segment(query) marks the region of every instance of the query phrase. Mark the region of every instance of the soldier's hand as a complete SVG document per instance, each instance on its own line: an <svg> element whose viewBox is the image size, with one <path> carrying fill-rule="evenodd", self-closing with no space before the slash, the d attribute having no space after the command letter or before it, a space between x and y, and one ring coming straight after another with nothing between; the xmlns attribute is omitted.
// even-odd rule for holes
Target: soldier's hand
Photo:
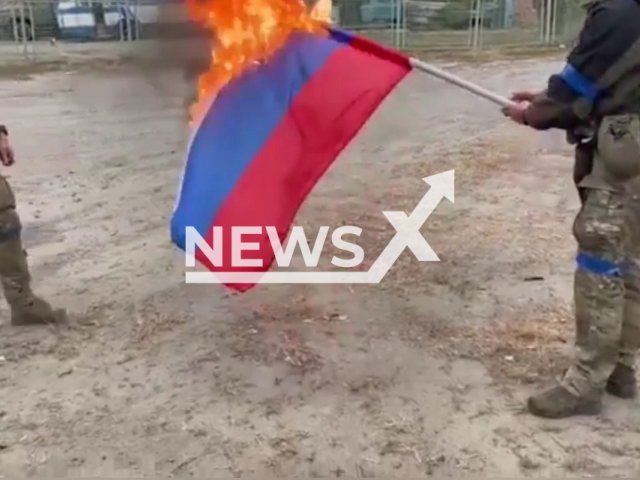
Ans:
<svg viewBox="0 0 640 480"><path fill-rule="evenodd" d="M515 102L531 102L538 94L538 93L530 91L519 91L512 94L511 100Z"/></svg>
<svg viewBox="0 0 640 480"><path fill-rule="evenodd" d="M0 133L0 160L4 166L10 166L15 163L15 159L14 152L10 144L8 136L4 133Z"/></svg>
<svg viewBox="0 0 640 480"><path fill-rule="evenodd" d="M526 125L525 112L529 106L529 102L525 101L520 101L522 102L515 103L502 109L502 113L506 116L510 118L517 123L522 125Z"/></svg>

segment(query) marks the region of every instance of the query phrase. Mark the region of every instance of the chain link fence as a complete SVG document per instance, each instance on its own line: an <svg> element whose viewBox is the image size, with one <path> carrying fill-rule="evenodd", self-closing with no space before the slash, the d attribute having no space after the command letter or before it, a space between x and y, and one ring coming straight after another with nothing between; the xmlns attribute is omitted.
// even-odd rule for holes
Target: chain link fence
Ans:
<svg viewBox="0 0 640 480"><path fill-rule="evenodd" d="M39 41L130 41L156 37L161 30L163 34L169 31L178 34L188 32L190 27L184 2L177 0L119 0L115 1L79 0L54 1L50 0L0 0L0 41L28 42Z"/></svg>
<svg viewBox="0 0 640 480"><path fill-rule="evenodd" d="M114 1L84 0L0 0L0 65L4 59L10 60L12 56L38 57L42 60L51 60L75 55L90 56L91 52L111 51L117 56L118 52L130 51L136 42L162 37L163 39L188 37L195 29L189 21L186 8L183 0L118 0Z"/></svg>
<svg viewBox="0 0 640 480"><path fill-rule="evenodd" d="M334 0L334 21L345 28L358 31L371 38L397 48L413 50L449 50L454 49L477 50L484 48L530 46L545 46L569 44L574 41L582 25L584 14L579 0L446 0L442 1L422 0Z"/></svg>
<svg viewBox="0 0 640 480"><path fill-rule="evenodd" d="M477 50L500 47L567 45L574 41L584 19L584 14L578 0L332 0L332 20L339 26L395 48L411 50ZM93 49L102 49L163 36L189 36L190 26L183 0L124 0L110 1L88 0L0 0L0 62L11 55L44 57L60 52L63 44L65 52L82 51L89 52Z"/></svg>

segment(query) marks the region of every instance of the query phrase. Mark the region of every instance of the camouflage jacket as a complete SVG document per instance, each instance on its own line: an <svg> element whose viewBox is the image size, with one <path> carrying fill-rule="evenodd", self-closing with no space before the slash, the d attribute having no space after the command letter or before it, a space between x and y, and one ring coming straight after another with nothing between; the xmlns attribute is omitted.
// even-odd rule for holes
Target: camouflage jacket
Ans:
<svg viewBox="0 0 640 480"><path fill-rule="evenodd" d="M562 73L552 75L544 92L536 96L525 113L526 122L534 128L542 130L557 128L570 131L582 126L591 125L605 116L623 113L640 113L640 0L597 0L586 5L587 17L576 46L570 53Z"/></svg>
<svg viewBox="0 0 640 480"><path fill-rule="evenodd" d="M546 89L535 97L525 112L525 122L534 129L543 130L554 128L566 130L571 144L585 141L597 152L597 139L602 136L600 131L603 120L625 114L640 115L640 0L596 0L586 4L587 17L577 43L568 56L565 67L561 72L550 77ZM580 166L576 169L587 173L584 177L576 180L581 186L617 190L618 186L607 177L597 158L590 167ZM586 161L584 145L575 161Z"/></svg>

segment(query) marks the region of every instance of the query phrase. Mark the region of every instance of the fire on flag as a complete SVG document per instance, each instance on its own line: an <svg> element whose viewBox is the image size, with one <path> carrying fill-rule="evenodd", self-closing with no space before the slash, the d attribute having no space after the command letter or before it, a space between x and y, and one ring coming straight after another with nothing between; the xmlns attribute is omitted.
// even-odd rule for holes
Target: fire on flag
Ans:
<svg viewBox="0 0 640 480"><path fill-rule="evenodd" d="M313 16L322 14L319 9L313 13L302 0L187 0L194 20L201 23L214 34L210 69L199 78L199 97L191 112L194 129L178 198L171 222L172 241L182 250L193 253L199 262L214 273L238 272L265 273L275 261L275 253L266 229L275 230L283 247L298 211L314 187L387 96L412 68L408 57L367 40L336 29ZM201 249L187 244L187 230L196 232L220 261L213 262ZM244 249L239 263L234 245L239 243L231 232L244 231L241 242L252 247ZM256 284L227 284L236 291L244 291Z"/></svg>
<svg viewBox="0 0 640 480"><path fill-rule="evenodd" d="M200 76L198 83L198 100L191 110L192 121L197 121L204 114L208 104L221 88L240 75L247 69L267 60L284 45L294 31L322 34L324 31L322 22L314 18L303 1L299 0L187 0L188 11L192 20L202 25L214 35L214 42L211 49L211 60L210 69Z"/></svg>

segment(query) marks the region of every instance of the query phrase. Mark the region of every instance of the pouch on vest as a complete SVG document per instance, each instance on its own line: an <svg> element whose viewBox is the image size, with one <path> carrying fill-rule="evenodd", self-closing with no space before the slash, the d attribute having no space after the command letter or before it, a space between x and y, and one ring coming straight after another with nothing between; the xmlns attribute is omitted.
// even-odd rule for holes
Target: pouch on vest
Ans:
<svg viewBox="0 0 640 480"><path fill-rule="evenodd" d="M598 130L597 143L597 152L600 162L611 179L617 182L625 182L640 175L640 117L636 114L623 114L621 115L607 116L603 118Z"/></svg>

